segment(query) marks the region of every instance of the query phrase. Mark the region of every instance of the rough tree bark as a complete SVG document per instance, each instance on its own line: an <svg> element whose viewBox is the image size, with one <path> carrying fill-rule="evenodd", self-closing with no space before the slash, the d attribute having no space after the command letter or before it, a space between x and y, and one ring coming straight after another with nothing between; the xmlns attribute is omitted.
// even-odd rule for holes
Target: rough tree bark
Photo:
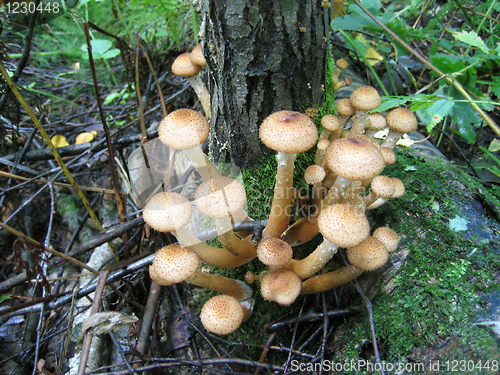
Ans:
<svg viewBox="0 0 500 375"><path fill-rule="evenodd" d="M280 110L304 111L306 107L320 105L323 95L329 14L329 9L321 7L321 0L261 0L257 1L241 0L202 0L202 46L209 68L209 83L212 116L210 121L212 130L211 147L215 160L230 161L239 166L249 166L257 164L263 155L263 149L258 136L258 128L263 119L272 112Z"/></svg>

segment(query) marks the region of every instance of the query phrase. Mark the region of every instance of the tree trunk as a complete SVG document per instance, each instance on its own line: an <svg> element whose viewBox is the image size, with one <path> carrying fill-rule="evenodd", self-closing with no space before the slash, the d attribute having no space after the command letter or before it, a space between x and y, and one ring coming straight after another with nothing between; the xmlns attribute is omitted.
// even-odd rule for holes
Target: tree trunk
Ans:
<svg viewBox="0 0 500 375"><path fill-rule="evenodd" d="M202 45L209 69L209 88L211 96L211 149L215 160L231 162L239 166L249 166L257 164L262 157L264 149L258 138L258 128L263 119L273 112L280 110L304 111L308 106L320 105L323 95L328 27L330 19L328 8L321 8L321 0L278 0L274 1L216 0L202 0L203 32Z"/></svg>

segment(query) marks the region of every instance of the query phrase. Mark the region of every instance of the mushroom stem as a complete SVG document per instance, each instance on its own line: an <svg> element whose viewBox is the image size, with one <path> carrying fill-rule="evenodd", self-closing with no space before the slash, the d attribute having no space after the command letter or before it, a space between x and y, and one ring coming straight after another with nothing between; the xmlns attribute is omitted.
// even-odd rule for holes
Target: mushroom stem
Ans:
<svg viewBox="0 0 500 375"><path fill-rule="evenodd" d="M272 205L268 223L263 233L263 238L271 237L275 237L279 238L288 226L291 208L291 204L293 197L293 179L294 161L297 154L278 152L277 157L278 165Z"/></svg>
<svg viewBox="0 0 500 375"><path fill-rule="evenodd" d="M229 295L241 301L246 300L251 298L253 293L252 289L245 283L241 281L213 274L209 274L201 271L196 271L191 278L187 279L186 283L223 294Z"/></svg>
<svg viewBox="0 0 500 375"><path fill-rule="evenodd" d="M349 135L352 136L363 134L365 126L367 125L369 119L368 112L368 111L361 110L357 110L356 113L352 119L352 127L351 127Z"/></svg>
<svg viewBox="0 0 500 375"><path fill-rule="evenodd" d="M399 141L404 134L404 133L397 132L391 129L390 129L386 138L381 145L381 147L386 147L390 149L393 149L398 141Z"/></svg>
<svg viewBox="0 0 500 375"><path fill-rule="evenodd" d="M310 277L319 271L333 256L338 250L338 246L333 244L329 241L327 239L323 239L323 242L310 254L305 258L301 260L297 260L293 259L282 267L289 270L290 270L297 274L301 279L306 279Z"/></svg>
<svg viewBox="0 0 500 375"><path fill-rule="evenodd" d="M183 150L193 165L201 176L205 182L211 178L219 177L222 175L203 152L200 146L197 146L192 148Z"/></svg>
<svg viewBox="0 0 500 375"><path fill-rule="evenodd" d="M338 287L347 283L351 281L363 273L364 272L351 265L349 265L340 269L326 273L321 275L315 276L303 281L302 285L301 294L314 294L330 290Z"/></svg>
<svg viewBox="0 0 500 375"><path fill-rule="evenodd" d="M199 74L199 73L194 75L187 78L191 86L195 92L198 97L203 108L206 116L208 119L211 115L210 100L210 95Z"/></svg>
<svg viewBox="0 0 500 375"><path fill-rule="evenodd" d="M230 217L223 219L216 219L215 222L219 240L225 249L226 249L231 253L237 256L247 258L255 258L256 254L256 247L254 243L245 239L241 239L234 233Z"/></svg>
<svg viewBox="0 0 500 375"><path fill-rule="evenodd" d="M235 268L248 263L255 257L246 258L232 254L226 248L217 248L204 243L188 230L183 228L174 232L173 233L181 244L186 247L188 247L197 254L200 259L209 264L221 268Z"/></svg>

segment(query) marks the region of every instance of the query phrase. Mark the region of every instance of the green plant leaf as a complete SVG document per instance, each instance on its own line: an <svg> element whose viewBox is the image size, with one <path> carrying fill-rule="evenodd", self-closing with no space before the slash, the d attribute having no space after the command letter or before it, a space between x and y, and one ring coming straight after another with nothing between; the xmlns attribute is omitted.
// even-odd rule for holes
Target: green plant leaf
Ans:
<svg viewBox="0 0 500 375"><path fill-rule="evenodd" d="M112 45L112 42L106 39L92 39L91 42L92 54L94 59L108 59L116 56L120 53L118 49L111 49ZM83 44L80 49L86 53L86 57L88 60L87 46L86 44Z"/></svg>
<svg viewBox="0 0 500 375"><path fill-rule="evenodd" d="M445 99L440 99L431 106L423 109L417 112L422 122L426 124L426 128L428 132L431 132L434 127L438 124L448 115L449 115L454 105L455 104L453 100Z"/></svg>
<svg viewBox="0 0 500 375"><path fill-rule="evenodd" d="M0 303L4 302L5 301L10 299L11 297L7 295L1 295L0 298Z"/></svg>
<svg viewBox="0 0 500 375"><path fill-rule="evenodd" d="M475 109L468 103L464 102L456 102L451 116L452 122L457 128L457 134L458 134L465 139L470 143L474 142L475 138L475 132L472 126L479 126L481 123L481 119L479 115Z"/></svg>
<svg viewBox="0 0 500 375"><path fill-rule="evenodd" d="M500 151L500 139L496 138L494 138L491 142L489 146L488 145L488 150L491 152L496 152Z"/></svg>
<svg viewBox="0 0 500 375"><path fill-rule="evenodd" d="M466 31L457 32L453 32L453 36L458 40L463 42L469 45L470 46L478 48L486 54L490 54L490 50L483 41L474 30L468 32Z"/></svg>
<svg viewBox="0 0 500 375"><path fill-rule="evenodd" d="M382 102L380 106L376 109L375 108L374 112L382 112L399 106L403 105L409 100L408 98L404 98L396 97L397 98L391 97L382 97Z"/></svg>

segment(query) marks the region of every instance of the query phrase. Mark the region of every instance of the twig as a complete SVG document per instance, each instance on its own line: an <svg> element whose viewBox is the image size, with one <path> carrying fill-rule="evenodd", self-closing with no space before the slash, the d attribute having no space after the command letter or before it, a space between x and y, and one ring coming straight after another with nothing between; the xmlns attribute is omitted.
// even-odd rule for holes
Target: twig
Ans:
<svg viewBox="0 0 500 375"><path fill-rule="evenodd" d="M109 332L109 336L110 336L113 343L117 348L123 361L128 369L130 373L138 375L137 374L137 373L126 358L125 354L122 347L118 341L117 340L114 333L113 332Z"/></svg>
<svg viewBox="0 0 500 375"><path fill-rule="evenodd" d="M158 305L158 303L161 293L161 286L152 280L151 284L147 302L145 308L144 313L142 319L138 342L136 347L137 351L143 354L146 354L149 345L151 329L154 321Z"/></svg>
<svg viewBox="0 0 500 375"><path fill-rule="evenodd" d="M21 75L26 65L29 60L30 55L33 36L36 25L36 21L38 14L38 7L40 3L40 0L35 0L34 5L34 12L31 13L29 22L28 26L28 30L25 41L25 45L23 49L23 53L21 58L12 78L13 82L17 82ZM10 92L6 90L0 99L0 112L2 112L4 106L10 94Z"/></svg>
<svg viewBox="0 0 500 375"><path fill-rule="evenodd" d="M45 184L50 183L50 181L39 179L35 177L30 179L28 178L3 171L0 171L0 176L8 177L9 178L28 182L41 183ZM84 186L80 186L81 189L85 191L90 191L104 193L114 193L114 190L102 188L90 187ZM52 184L58 186L72 188L71 184L58 182L53 181ZM16 189L19 187L17 185Z"/></svg>
<svg viewBox="0 0 500 375"><path fill-rule="evenodd" d="M328 319L335 316L339 316L346 315L358 312L364 309L360 306L352 306L354 307L349 307L342 309L331 310L327 312ZM298 320L301 323L306 322L310 322L319 320L324 319L324 313L314 313L310 312L312 313L307 313L300 316ZM297 322L296 318L284 321L273 324L268 329L269 332L274 332L278 330L283 328L283 327Z"/></svg>
<svg viewBox="0 0 500 375"><path fill-rule="evenodd" d="M125 215L125 211L126 207L122 199L120 188L120 184L117 172L112 144L111 137L102 105L96 72L92 52L89 28L89 23L84 21L84 28L86 39L90 66L93 79L97 105L100 113L102 125L105 133L106 143L109 156L109 160L115 196L119 215L123 223L123 218ZM116 250L111 242L110 247L116 255ZM124 242L126 242L126 238L123 238ZM126 236L126 232L122 235ZM103 230L101 226L100 231ZM92 216L91 212L88 213Z"/></svg>
<svg viewBox="0 0 500 375"><path fill-rule="evenodd" d="M271 345L275 338L277 334L277 332L275 332L270 335L264 347L261 355L259 359L259 363L264 363L265 360L270 349ZM254 375L259 375L260 371L260 368L256 368Z"/></svg>
<svg viewBox="0 0 500 375"><path fill-rule="evenodd" d="M109 271L101 271L97 282L97 286L95 294L93 303L90 310L90 315L98 313L100 309L100 306L108 272ZM93 336L93 334L86 332L88 333L84 333L85 337L82 344L79 366L78 370L77 375L85 375L85 371L88 359Z"/></svg>
<svg viewBox="0 0 500 375"><path fill-rule="evenodd" d="M321 297L322 307L324 317L323 322L323 333L321 345L320 355L321 361L323 361L325 357L326 342L328 333L328 326L329 322L328 315L328 310L326 305L326 301L324 293L321 293ZM320 371L320 375L322 375L323 371L323 367L321 365Z"/></svg>
<svg viewBox="0 0 500 375"><path fill-rule="evenodd" d="M357 279L354 279L354 284L358 292L362 298L365 303L366 308L369 316L369 321L371 333L374 352L375 357L378 364L380 368L381 375L385 375L382 362L380 357L377 340L375 329L375 325L374 321L373 314L372 304L363 291L358 282Z"/></svg>

